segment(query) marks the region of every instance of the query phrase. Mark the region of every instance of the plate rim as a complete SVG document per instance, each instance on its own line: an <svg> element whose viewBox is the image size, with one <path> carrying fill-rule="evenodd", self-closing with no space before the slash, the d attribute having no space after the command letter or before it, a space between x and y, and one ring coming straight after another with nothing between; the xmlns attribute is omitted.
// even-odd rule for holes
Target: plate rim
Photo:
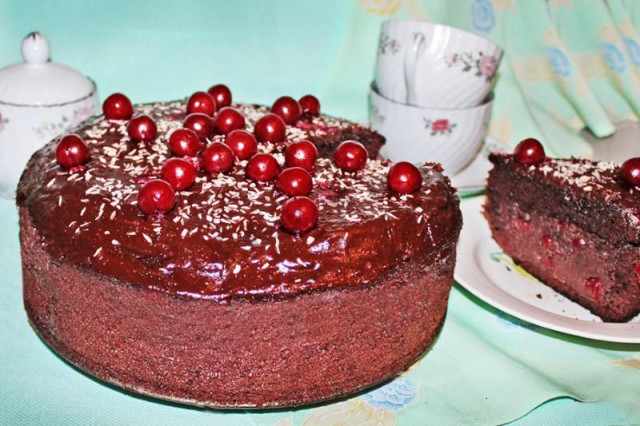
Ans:
<svg viewBox="0 0 640 426"><path fill-rule="evenodd" d="M521 300L503 289L491 279L475 260L475 252L479 244L483 242L486 237L491 238L488 224L485 220L481 211L486 196L477 196L463 200L460 207L463 215L463 227L458 244L457 259L454 275L456 282L480 299L492 306L515 317L538 326L571 335L595 340L620 343L640 343L640 323L612 323L588 321L569 317L547 311ZM474 270L474 277L470 280L463 267ZM472 262L474 266L469 268L468 262Z"/></svg>

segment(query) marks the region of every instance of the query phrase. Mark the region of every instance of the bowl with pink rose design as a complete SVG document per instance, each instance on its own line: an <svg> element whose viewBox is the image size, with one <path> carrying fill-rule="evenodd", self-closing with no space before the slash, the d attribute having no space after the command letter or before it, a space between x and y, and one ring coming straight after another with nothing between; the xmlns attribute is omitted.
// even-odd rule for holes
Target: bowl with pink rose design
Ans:
<svg viewBox="0 0 640 426"><path fill-rule="evenodd" d="M491 91L503 53L501 48L487 39L466 31L445 25L417 21L393 19L383 22L379 40L375 73L375 82L380 94L387 98L396 102L423 107L450 108L468 108L480 105Z"/></svg>
<svg viewBox="0 0 640 426"><path fill-rule="evenodd" d="M472 161L479 151L485 138L493 101L491 92L477 107L454 109L418 107L392 101L379 93L372 84L369 97L369 116L371 128L386 137L386 142L381 151L381 155L394 161L408 161L418 165L427 162L436 162L441 163L446 173L452 175L460 171Z"/></svg>

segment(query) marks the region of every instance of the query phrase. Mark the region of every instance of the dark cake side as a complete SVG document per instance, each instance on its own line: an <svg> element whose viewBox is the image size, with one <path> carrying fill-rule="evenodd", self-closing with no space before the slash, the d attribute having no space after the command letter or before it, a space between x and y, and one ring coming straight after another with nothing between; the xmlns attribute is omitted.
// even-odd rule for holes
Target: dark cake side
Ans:
<svg viewBox="0 0 640 426"><path fill-rule="evenodd" d="M35 330L53 349L76 366L100 379L132 391L172 401L219 408L263 408L302 405L345 396L385 381L411 365L434 340L444 320L455 261L455 241L444 243L432 256L419 262L408 261L403 266L386 271L370 286L320 291L280 300L255 302L239 300L224 304L205 299L189 299L131 285L66 264L57 264L41 247L40 238L27 213L22 211L22 248L24 263L24 291L26 311ZM448 231L455 237L460 229L456 226Z"/></svg>
<svg viewBox="0 0 640 426"><path fill-rule="evenodd" d="M640 312L640 231L639 222L640 193L619 180L617 167L608 163L596 163L585 160L548 160L538 165L521 165L512 155L492 154L489 159L495 165L489 176L485 212L494 238L508 255L518 264L551 287L587 308L605 321L618 322L628 321Z"/></svg>

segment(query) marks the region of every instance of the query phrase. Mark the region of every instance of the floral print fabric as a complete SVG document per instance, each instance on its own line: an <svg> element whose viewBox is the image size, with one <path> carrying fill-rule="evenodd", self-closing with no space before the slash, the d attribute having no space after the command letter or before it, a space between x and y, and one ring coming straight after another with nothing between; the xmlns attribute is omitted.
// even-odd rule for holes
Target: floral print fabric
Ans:
<svg viewBox="0 0 640 426"><path fill-rule="evenodd" d="M379 37L379 23L390 18L422 20L449 25L484 36L504 48L506 54L498 70L493 58L478 57L477 52L461 52L446 59L447 65L493 81L495 85L495 100L488 134L513 146L526 137L536 137L544 143L551 156L592 156L591 147L580 137L580 131L586 128L599 139L613 134L618 123L627 120L637 121L640 113L640 3L623 0L596 0L585 2L574 0L458 0L451 2L432 0L357 0L358 6L353 9L351 25L357 33L352 49L368 50L366 37ZM353 82L361 87L361 97L365 96L368 82L361 77L372 71L363 69L368 64L360 61L361 72ZM392 51L391 41L380 40L379 48ZM346 48L344 58L350 57Z"/></svg>

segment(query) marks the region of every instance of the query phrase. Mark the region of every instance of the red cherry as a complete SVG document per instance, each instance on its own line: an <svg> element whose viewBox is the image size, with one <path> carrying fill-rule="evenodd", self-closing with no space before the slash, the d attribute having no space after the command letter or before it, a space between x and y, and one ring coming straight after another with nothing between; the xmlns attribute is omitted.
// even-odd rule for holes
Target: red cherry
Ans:
<svg viewBox="0 0 640 426"><path fill-rule="evenodd" d="M127 120L131 118L133 114L133 105L128 97L121 93L114 93L105 99L102 106L103 112L107 119L120 120Z"/></svg>
<svg viewBox="0 0 640 426"><path fill-rule="evenodd" d="M581 237L577 237L573 239L572 242L573 247L577 249L580 248L584 247L586 245L586 241L582 238Z"/></svg>
<svg viewBox="0 0 640 426"><path fill-rule="evenodd" d="M90 156L89 148L88 147L82 138L74 134L70 134L62 137L56 148L56 158L59 164L64 167L69 169L75 167L85 164L88 160Z"/></svg>
<svg viewBox="0 0 640 426"><path fill-rule="evenodd" d="M156 137L157 133L157 126L155 122L152 118L147 115L139 115L130 120L128 126L128 133L131 139L137 141L141 141L148 142L152 140Z"/></svg>
<svg viewBox="0 0 640 426"><path fill-rule="evenodd" d="M235 158L232 149L228 146L220 142L214 142L205 149L203 153L203 166L206 171L211 174L228 172L233 166Z"/></svg>
<svg viewBox="0 0 640 426"><path fill-rule="evenodd" d="M527 165L535 165L541 163L545 158L545 152L541 143L537 139L529 138L520 142L516 147L514 151L515 159L522 164Z"/></svg>
<svg viewBox="0 0 640 426"><path fill-rule="evenodd" d="M138 196L138 206L143 213L149 215L157 213L165 213L170 211L175 204L175 192L169 183L163 180L156 179L145 183L139 191Z"/></svg>
<svg viewBox="0 0 640 426"><path fill-rule="evenodd" d="M179 157L188 156L192 157L197 155L201 151L202 143L197 134L192 130L183 128L179 128L172 132L169 137L169 146L172 154Z"/></svg>
<svg viewBox="0 0 640 426"><path fill-rule="evenodd" d="M300 117L302 113L302 109L298 102L294 99L288 96L284 96L277 99L274 103L271 108L271 112L272 112L278 115L283 119L286 124L294 124Z"/></svg>
<svg viewBox="0 0 640 426"><path fill-rule="evenodd" d="M208 93L213 97L216 103L219 108L230 106L232 102L232 95L230 90L227 86L222 84L218 84L213 86L208 89Z"/></svg>
<svg viewBox="0 0 640 426"><path fill-rule="evenodd" d="M192 113L187 116L183 122L183 127L194 131L198 136L201 140L205 140L211 136L213 132L213 122L210 116L200 113Z"/></svg>
<svg viewBox="0 0 640 426"><path fill-rule="evenodd" d="M240 160L248 159L257 153L257 141L254 135L244 130L237 129L230 132L226 137L225 143L231 148L236 157Z"/></svg>
<svg viewBox="0 0 640 426"><path fill-rule="evenodd" d="M279 115L268 113L260 118L254 128L254 134L259 142L278 142L284 140L286 135L286 127L285 123Z"/></svg>
<svg viewBox="0 0 640 426"><path fill-rule="evenodd" d="M624 162L621 167L620 171L620 175L624 180L632 185L640 187L640 157L634 157Z"/></svg>
<svg viewBox="0 0 640 426"><path fill-rule="evenodd" d="M586 289L590 291L594 299L598 302L603 298L604 292L602 282L599 278L595 277L588 277L585 282Z"/></svg>
<svg viewBox="0 0 640 426"><path fill-rule="evenodd" d="M313 188L313 181L311 176L305 169L298 167L291 167L282 171L278 177L276 183L279 190L286 195L291 196L305 196L310 194Z"/></svg>
<svg viewBox="0 0 640 426"><path fill-rule="evenodd" d="M216 116L214 125L217 132L221 134L227 134L234 130L240 129L244 129L245 125L245 119L243 115L233 108L229 107L225 107L220 110Z"/></svg>
<svg viewBox="0 0 640 426"><path fill-rule="evenodd" d="M297 234L306 232L315 226L318 220L318 209L314 201L307 197L300 196L291 198L284 203L282 207L281 218L282 225L289 231Z"/></svg>
<svg viewBox="0 0 640 426"><path fill-rule="evenodd" d="M249 161L246 167L246 172L249 178L258 181L270 181L276 178L280 171L280 167L274 156L270 154L255 154Z"/></svg>
<svg viewBox="0 0 640 426"><path fill-rule="evenodd" d="M182 190L188 188L195 182L196 176L196 170L192 162L179 158L172 158L163 163L161 174L163 179L169 183L175 190Z"/></svg>
<svg viewBox="0 0 640 426"><path fill-rule="evenodd" d="M316 160L318 156L318 151L315 145L309 141L303 140L304 141L294 142L288 146L285 151L285 163L290 167L300 167L309 171L314 171Z"/></svg>
<svg viewBox="0 0 640 426"><path fill-rule="evenodd" d="M299 103L302 109L303 114L306 114L310 116L318 116L320 113L320 102L315 96L311 95L306 95L299 99Z"/></svg>
<svg viewBox="0 0 640 426"><path fill-rule="evenodd" d="M344 171L357 171L363 169L368 158L367 152L364 146L360 142L349 140L343 142L339 145L334 153L334 160L337 166Z"/></svg>
<svg viewBox="0 0 640 426"><path fill-rule="evenodd" d="M405 194L416 192L420 187L422 182L422 176L419 170L412 164L408 162L399 162L392 166L388 172L387 181L388 186L393 192Z"/></svg>
<svg viewBox="0 0 640 426"><path fill-rule="evenodd" d="M199 91L192 94L187 103L187 114L196 113L200 113L204 114L208 116L213 116L217 109L216 101L214 99L210 94L206 92Z"/></svg>

